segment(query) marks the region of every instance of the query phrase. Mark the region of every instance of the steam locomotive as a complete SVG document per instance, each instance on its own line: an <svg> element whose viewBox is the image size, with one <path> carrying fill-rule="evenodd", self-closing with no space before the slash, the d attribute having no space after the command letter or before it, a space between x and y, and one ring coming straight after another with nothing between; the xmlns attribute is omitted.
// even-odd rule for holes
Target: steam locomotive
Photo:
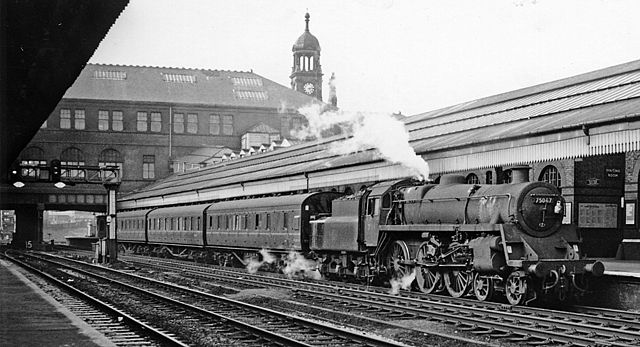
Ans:
<svg viewBox="0 0 640 347"><path fill-rule="evenodd" d="M586 293L589 279L603 275L604 267L601 262L582 258L580 254L580 239L575 226L562 224L565 202L555 186L541 182L527 182L528 172L513 169L513 183L496 185L465 184L463 176L444 175L438 184L402 180L381 182L350 196L329 192L249 198L204 204L119 212L118 217L118 241L121 247L133 252L153 255L188 258L224 265L247 264L249 260L262 258L260 251L266 249L278 257L279 261L264 265L276 269L283 266L287 254L292 251L299 252L315 262L317 270L326 277L364 281L409 281L414 289L427 293L445 291L455 298L472 292L480 300L489 300L498 292L502 292L511 305L525 304L538 298L556 298L563 301Z"/></svg>

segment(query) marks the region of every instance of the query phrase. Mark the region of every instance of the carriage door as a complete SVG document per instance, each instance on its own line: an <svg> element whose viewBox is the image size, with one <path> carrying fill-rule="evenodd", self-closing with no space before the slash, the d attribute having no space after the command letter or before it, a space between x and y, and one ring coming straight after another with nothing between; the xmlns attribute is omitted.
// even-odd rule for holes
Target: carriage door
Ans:
<svg viewBox="0 0 640 347"><path fill-rule="evenodd" d="M377 243L378 239L379 224L380 204L380 198L376 196L377 197L370 197L367 199L365 212L364 219L364 241L367 246L373 246Z"/></svg>

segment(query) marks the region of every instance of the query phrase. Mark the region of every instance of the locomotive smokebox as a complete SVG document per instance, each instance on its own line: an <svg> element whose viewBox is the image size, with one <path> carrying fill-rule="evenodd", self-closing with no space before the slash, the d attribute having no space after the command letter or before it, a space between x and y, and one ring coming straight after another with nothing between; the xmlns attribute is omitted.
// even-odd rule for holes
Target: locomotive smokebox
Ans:
<svg viewBox="0 0 640 347"><path fill-rule="evenodd" d="M510 169L512 173L512 179L511 183L524 183L529 182L529 175L530 167L528 166L515 166L510 168Z"/></svg>

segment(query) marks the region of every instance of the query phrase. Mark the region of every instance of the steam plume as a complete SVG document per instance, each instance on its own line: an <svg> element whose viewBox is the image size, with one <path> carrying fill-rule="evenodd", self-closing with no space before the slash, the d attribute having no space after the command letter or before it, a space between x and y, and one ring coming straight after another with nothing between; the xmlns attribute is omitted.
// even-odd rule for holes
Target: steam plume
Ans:
<svg viewBox="0 0 640 347"><path fill-rule="evenodd" d="M419 156L409 144L409 135L405 128L404 123L388 115L359 112L351 112L328 110L323 110L321 105L313 104L299 109L300 113L305 116L308 122L308 126L300 130L297 135L300 139L309 137L322 138L325 133L339 129L341 133L352 136L345 140L333 142L329 150L333 153L341 155L367 150L372 148L376 149L380 156L393 163L398 163L409 169L414 176L424 179L428 178L429 171L427 163Z"/></svg>
<svg viewBox="0 0 640 347"><path fill-rule="evenodd" d="M398 279L391 279L390 282L391 288L389 292L389 294L393 295L397 295L399 293L400 289L407 290L409 289L416 276L416 272L412 270L412 272L403 276L402 278Z"/></svg>
<svg viewBox="0 0 640 347"><path fill-rule="evenodd" d="M316 266L316 262L313 260L307 259L302 255L296 252L290 251L285 260L286 265L282 272L290 278L297 274L301 273L305 276L314 279L320 279L321 275Z"/></svg>
<svg viewBox="0 0 640 347"><path fill-rule="evenodd" d="M269 253L269 251L265 249L263 249L259 252L261 256L262 254L262 261L259 261L253 258L248 260L247 263L246 268L249 273L253 274L257 272L262 265L266 264L270 264L274 262L275 261L275 257Z"/></svg>

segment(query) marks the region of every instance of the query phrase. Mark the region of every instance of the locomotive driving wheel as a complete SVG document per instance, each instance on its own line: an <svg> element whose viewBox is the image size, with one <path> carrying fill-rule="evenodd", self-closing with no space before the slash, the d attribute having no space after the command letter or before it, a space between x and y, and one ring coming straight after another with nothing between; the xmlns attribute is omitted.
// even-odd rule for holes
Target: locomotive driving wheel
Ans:
<svg viewBox="0 0 640 347"><path fill-rule="evenodd" d="M403 264L404 261L409 259L409 252L408 247L404 241L400 240L396 240L396 241L392 243L386 256L385 263L388 270L389 278L392 279L400 279L410 273L410 269L409 266Z"/></svg>
<svg viewBox="0 0 640 347"><path fill-rule="evenodd" d="M472 278L472 274L470 271L462 270L453 270L444 274L444 278L445 286L447 290L452 297L457 298L461 297L468 293L471 288L473 283Z"/></svg>
<svg viewBox="0 0 640 347"><path fill-rule="evenodd" d="M494 279L487 277L483 276L477 272L474 276L473 287L473 291L475 295L478 300L483 301L491 300L495 292L494 283Z"/></svg>
<svg viewBox="0 0 640 347"><path fill-rule="evenodd" d="M433 268L426 266L418 266L418 271L416 271L416 283L418 288L421 292L428 293L438 292L443 290L442 275L440 272ZM419 247L416 256L417 261L424 264L436 264L436 248L429 242L423 242Z"/></svg>
<svg viewBox="0 0 640 347"><path fill-rule="evenodd" d="M526 298L528 287L526 276L521 273L517 272L512 272L508 277L505 283L505 295L509 303L514 306L522 304Z"/></svg>

